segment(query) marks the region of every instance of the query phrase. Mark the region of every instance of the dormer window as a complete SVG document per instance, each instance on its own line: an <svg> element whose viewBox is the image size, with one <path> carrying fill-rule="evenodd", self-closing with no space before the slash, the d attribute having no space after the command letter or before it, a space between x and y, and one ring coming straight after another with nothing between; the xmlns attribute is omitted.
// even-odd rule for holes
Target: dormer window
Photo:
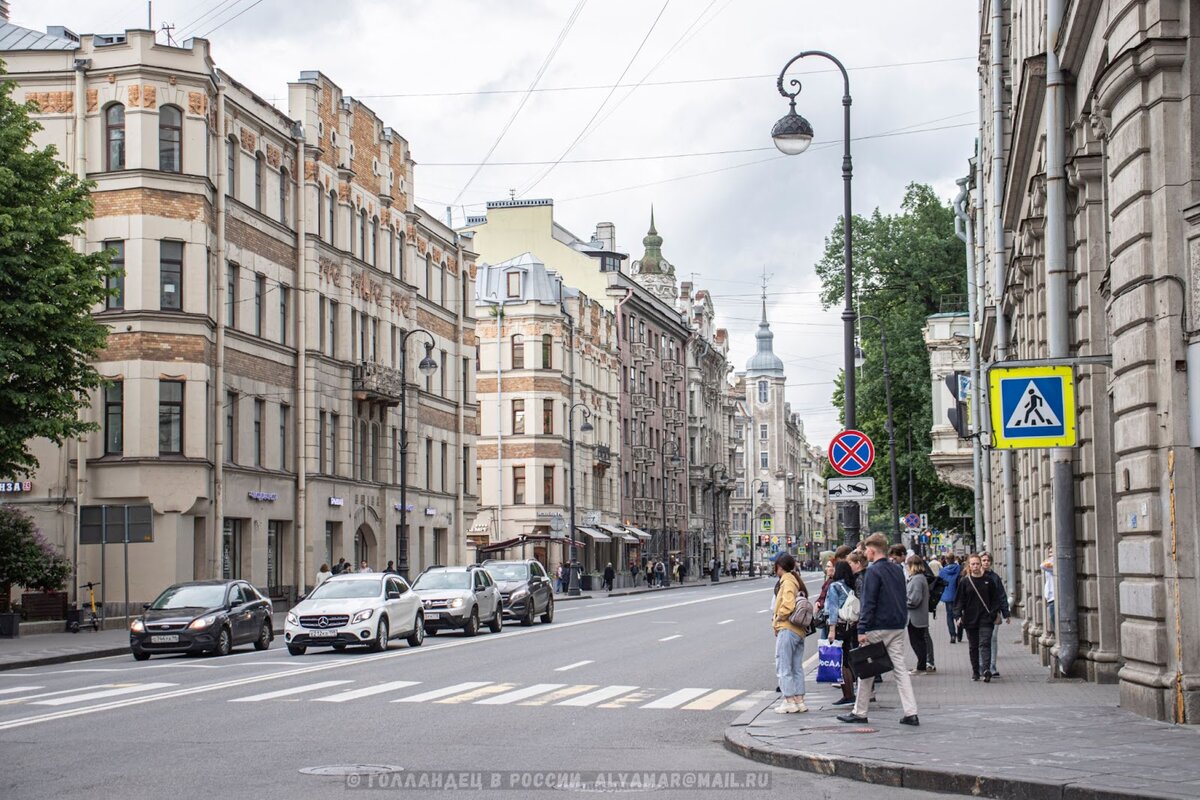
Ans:
<svg viewBox="0 0 1200 800"><path fill-rule="evenodd" d="M519 298L521 293L521 273L513 271L506 274L506 294L508 298Z"/></svg>
<svg viewBox="0 0 1200 800"><path fill-rule="evenodd" d="M618 272L620 269L620 258L613 255L604 255L601 259L601 272Z"/></svg>

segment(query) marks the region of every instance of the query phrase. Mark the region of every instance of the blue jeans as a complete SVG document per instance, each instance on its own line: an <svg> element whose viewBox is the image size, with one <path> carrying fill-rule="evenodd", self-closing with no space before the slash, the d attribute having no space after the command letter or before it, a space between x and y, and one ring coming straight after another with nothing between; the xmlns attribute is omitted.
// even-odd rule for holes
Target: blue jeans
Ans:
<svg viewBox="0 0 1200 800"><path fill-rule="evenodd" d="M953 611L953 602L944 602L946 609L946 621L950 636L952 641L959 637L956 622Z"/></svg>
<svg viewBox="0 0 1200 800"><path fill-rule="evenodd" d="M779 630L776 637L775 656L777 677L781 692L784 697L791 697L805 694L805 680L804 667L805 639L788 629Z"/></svg>

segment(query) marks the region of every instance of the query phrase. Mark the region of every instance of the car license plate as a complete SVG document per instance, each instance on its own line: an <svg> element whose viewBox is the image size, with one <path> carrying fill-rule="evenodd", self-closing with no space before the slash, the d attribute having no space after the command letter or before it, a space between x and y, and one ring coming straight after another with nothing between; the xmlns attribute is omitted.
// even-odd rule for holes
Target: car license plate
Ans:
<svg viewBox="0 0 1200 800"><path fill-rule="evenodd" d="M321 630L310 630L308 633L311 638L335 638L338 632L335 630Z"/></svg>
<svg viewBox="0 0 1200 800"><path fill-rule="evenodd" d="M426 611L425 615L428 619L435 620L441 617L441 612L435 611Z"/></svg>
<svg viewBox="0 0 1200 800"><path fill-rule="evenodd" d="M179 635L175 634L171 635L152 635L150 638L151 643L156 644L177 643L179 640Z"/></svg>

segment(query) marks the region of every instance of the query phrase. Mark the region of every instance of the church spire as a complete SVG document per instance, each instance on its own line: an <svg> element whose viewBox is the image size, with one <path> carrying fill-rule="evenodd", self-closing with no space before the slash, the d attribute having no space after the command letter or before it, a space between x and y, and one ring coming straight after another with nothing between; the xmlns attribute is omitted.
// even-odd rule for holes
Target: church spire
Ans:
<svg viewBox="0 0 1200 800"><path fill-rule="evenodd" d="M646 252L640 262L640 274L655 274L674 275L673 267L664 259L661 251L663 240L656 230L653 205L652 207L650 225L647 235L643 239L643 244Z"/></svg>
<svg viewBox="0 0 1200 800"><path fill-rule="evenodd" d="M768 323L766 310L767 276L764 268L762 279L762 315L758 330L755 335L757 347L756 352L747 363L747 372L750 377L765 376L784 378L784 366L782 360L773 352L773 334Z"/></svg>

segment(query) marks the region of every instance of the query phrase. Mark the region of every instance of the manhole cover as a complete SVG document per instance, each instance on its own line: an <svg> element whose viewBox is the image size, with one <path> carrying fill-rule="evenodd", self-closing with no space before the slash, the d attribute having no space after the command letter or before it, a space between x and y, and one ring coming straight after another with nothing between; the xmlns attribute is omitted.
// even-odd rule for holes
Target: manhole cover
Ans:
<svg viewBox="0 0 1200 800"><path fill-rule="evenodd" d="M403 767L388 765L364 764L343 764L341 765L326 765L300 768L299 773L310 775L343 777L353 775L374 775L395 773L402 771Z"/></svg>

